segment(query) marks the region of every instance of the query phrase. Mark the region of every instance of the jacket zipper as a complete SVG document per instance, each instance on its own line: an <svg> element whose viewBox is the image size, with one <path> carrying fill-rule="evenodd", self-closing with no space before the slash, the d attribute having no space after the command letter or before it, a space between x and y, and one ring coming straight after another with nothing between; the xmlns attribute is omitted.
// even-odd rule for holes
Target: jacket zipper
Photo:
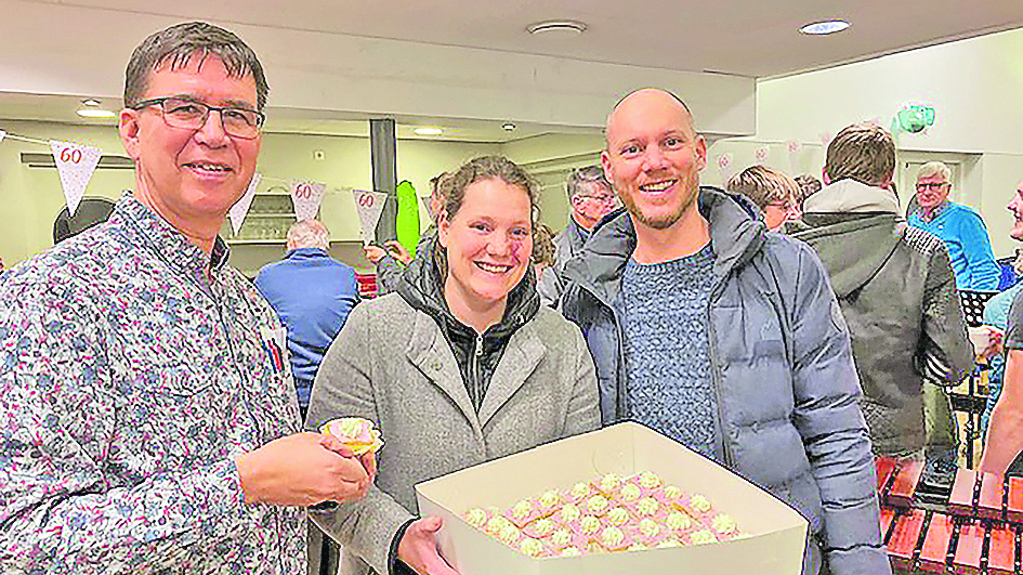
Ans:
<svg viewBox="0 0 1023 575"><path fill-rule="evenodd" d="M472 374L473 380L472 384L478 403L477 412L482 405L483 393L481 386L480 361L483 351L483 340L484 338L482 334L477 334L473 349L472 360Z"/></svg>
<svg viewBox="0 0 1023 575"><path fill-rule="evenodd" d="M725 467L732 469L734 462L734 456L727 440L725 428L725 413L722 400L721 383L724 376L721 372L716 343L716 331L713 323L712 314L713 302L720 297L720 292L727 280L727 274L714 288L708 301L706 316L708 335L708 347L711 363L711 370L718 412L718 427L723 453Z"/></svg>

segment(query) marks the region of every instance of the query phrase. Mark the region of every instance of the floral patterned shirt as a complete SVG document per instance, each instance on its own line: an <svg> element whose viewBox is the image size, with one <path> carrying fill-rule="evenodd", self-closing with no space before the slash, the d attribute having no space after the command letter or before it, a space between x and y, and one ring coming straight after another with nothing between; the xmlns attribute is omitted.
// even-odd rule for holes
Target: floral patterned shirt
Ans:
<svg viewBox="0 0 1023 575"><path fill-rule="evenodd" d="M297 400L286 355L283 330L272 308L237 270L226 266L228 248L218 237L211 258L127 193L108 220L9 271L0 282L0 573L228 573L306 574L306 525L304 509L245 504L233 457L300 429Z"/></svg>

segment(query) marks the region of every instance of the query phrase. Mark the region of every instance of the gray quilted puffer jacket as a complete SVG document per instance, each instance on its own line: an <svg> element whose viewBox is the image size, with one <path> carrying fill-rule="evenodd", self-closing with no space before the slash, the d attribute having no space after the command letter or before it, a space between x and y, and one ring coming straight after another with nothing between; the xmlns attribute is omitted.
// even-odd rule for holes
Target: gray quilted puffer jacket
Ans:
<svg viewBox="0 0 1023 575"><path fill-rule="evenodd" d="M710 225L711 242L717 256L714 268L716 281L707 310L712 374L718 397L722 435L716 458L726 466L789 504L809 520L811 535L804 558L804 575L819 572L823 551L830 572L836 575L889 574L891 568L881 541L874 465L866 427L859 403L861 392L851 355L849 334L823 268L810 246L767 231L747 201L706 186L700 190L699 209ZM565 316L580 325L596 363L604 424L630 417L625 388L629 385L622 326L614 306L620 291L623 272L636 246L635 230L628 214L622 211L597 226L580 256L567 263L566 278L569 282L562 304Z"/></svg>

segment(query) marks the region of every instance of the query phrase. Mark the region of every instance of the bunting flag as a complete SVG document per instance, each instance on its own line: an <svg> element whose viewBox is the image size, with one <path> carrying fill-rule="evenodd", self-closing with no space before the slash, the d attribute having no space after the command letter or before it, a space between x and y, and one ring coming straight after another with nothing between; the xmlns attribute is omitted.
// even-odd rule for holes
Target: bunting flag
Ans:
<svg viewBox="0 0 1023 575"><path fill-rule="evenodd" d="M233 235L238 235L241 228L252 203L258 186L262 179L262 174L255 172L246 191L243 195L229 210L229 216L233 231Z"/></svg>
<svg viewBox="0 0 1023 575"><path fill-rule="evenodd" d="M787 148L790 164L790 169L793 174L801 173L802 172L801 168L800 157L802 150L802 144L796 140L791 140L786 143L786 150Z"/></svg>
<svg viewBox="0 0 1023 575"><path fill-rule="evenodd" d="M725 153L720 155L716 158L716 162L721 178L723 186L731 178L733 171L732 165L733 163L733 157L731 153Z"/></svg>
<svg viewBox="0 0 1023 575"><path fill-rule="evenodd" d="M375 237L376 228L381 216L388 194L384 192L353 190L353 193L362 231L364 242L368 244L374 241Z"/></svg>
<svg viewBox="0 0 1023 575"><path fill-rule="evenodd" d="M297 221L303 221L315 219L326 191L326 184L312 181L293 181L290 187L290 194L295 211Z"/></svg>
<svg viewBox="0 0 1023 575"><path fill-rule="evenodd" d="M74 216L81 199L96 168L103 151L99 148L68 142L50 140L49 142L62 185L67 204L69 215Z"/></svg>

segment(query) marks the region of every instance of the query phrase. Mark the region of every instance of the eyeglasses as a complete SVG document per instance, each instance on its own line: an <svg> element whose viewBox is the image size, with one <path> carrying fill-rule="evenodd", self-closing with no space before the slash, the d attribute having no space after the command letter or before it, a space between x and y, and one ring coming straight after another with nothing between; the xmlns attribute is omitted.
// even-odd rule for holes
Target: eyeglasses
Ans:
<svg viewBox="0 0 1023 575"><path fill-rule="evenodd" d="M243 139L255 139L260 133L261 127L265 120L265 115L258 111L234 106L220 107L211 106L204 103L175 97L163 97L140 102L128 107L135 110L156 105L161 108L163 118L166 124L171 127L192 130L199 130L204 126L211 111L219 112L223 129L228 135Z"/></svg>
<svg viewBox="0 0 1023 575"><path fill-rule="evenodd" d="M934 191L936 190L940 190L944 187L949 185L949 182L935 183L917 183L916 186L917 191L923 191L930 190Z"/></svg>
<svg viewBox="0 0 1023 575"><path fill-rule="evenodd" d="M773 208L787 213L788 215L797 217L801 214L800 209L798 204L792 201L777 201L766 204L765 208Z"/></svg>
<svg viewBox="0 0 1023 575"><path fill-rule="evenodd" d="M614 204L617 200L617 196L613 194L590 195L586 194L580 194L581 197L588 198L592 199L600 203L609 204Z"/></svg>

